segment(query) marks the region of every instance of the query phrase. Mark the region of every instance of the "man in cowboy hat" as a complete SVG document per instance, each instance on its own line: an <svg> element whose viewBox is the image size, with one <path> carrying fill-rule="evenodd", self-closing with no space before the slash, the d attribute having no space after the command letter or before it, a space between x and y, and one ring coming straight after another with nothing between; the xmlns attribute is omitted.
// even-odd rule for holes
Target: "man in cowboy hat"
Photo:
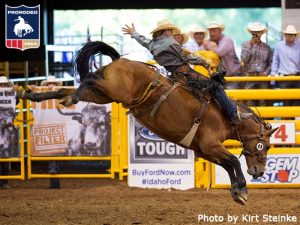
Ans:
<svg viewBox="0 0 300 225"><path fill-rule="evenodd" d="M192 31L190 31L190 36L192 40L190 41L186 44L186 48L193 52L200 50L205 50L205 47L203 46L204 40L207 34L207 30L201 27L197 27Z"/></svg>
<svg viewBox="0 0 300 225"><path fill-rule="evenodd" d="M174 32L178 32L179 28L178 28L167 20L162 20L157 23L157 27L151 32L153 39L152 40L145 37L136 32L134 25L131 26L127 25L121 29L126 34L130 34L132 38L135 38L135 40L150 51L158 63L166 68L170 72L174 74L180 75L184 75L188 79L192 79L197 80L200 82L204 80L210 80L207 77L197 72L190 67L189 63L196 65L203 65L203 61L189 55L191 57L186 57L182 55L182 47L174 40L172 36ZM246 113L242 113L238 111L236 105L229 99L221 85L215 84L213 89L212 87L212 93L214 97L218 102L226 114L231 123L235 124L242 119L252 116L252 114ZM203 66L208 67L208 64Z"/></svg>
<svg viewBox="0 0 300 225"><path fill-rule="evenodd" d="M173 38L182 46L187 43L188 39L189 39L189 35L186 33L182 33L184 32L178 33L174 32L173 34Z"/></svg>
<svg viewBox="0 0 300 225"><path fill-rule="evenodd" d="M5 176L9 175L9 162L0 162L0 174L1 176ZM0 88L4 88L13 87L13 82L9 81L6 76L0 76ZM8 189L11 187L8 184L8 180L6 179L0 179L0 189Z"/></svg>
<svg viewBox="0 0 300 225"><path fill-rule="evenodd" d="M247 41L242 44L241 59L243 61L246 74L250 76L265 76L270 74L272 61L272 51L269 45L261 41L261 37L267 30L265 26L258 22L254 22L249 24L247 28L248 32L252 35L250 41ZM248 82L244 85L246 89L257 88L269 88L269 82ZM260 104L264 104L261 101Z"/></svg>
<svg viewBox="0 0 300 225"><path fill-rule="evenodd" d="M214 51L221 59L221 61L227 71L226 75L236 76L240 76L242 73L241 66L239 60L235 51L233 40L229 37L223 34L224 29L224 25L214 21L212 21L208 26L207 28L209 32L210 38L211 39L207 42L202 43L206 49ZM229 83L226 88L233 89L239 88L239 83Z"/></svg>
<svg viewBox="0 0 300 225"><path fill-rule="evenodd" d="M296 39L298 33L294 25L288 25L285 30L282 31L284 35L284 40L278 42L275 47L274 50L271 74L277 76L300 75L300 41ZM287 81L283 82L279 82L278 85L281 88L300 88L300 81ZM300 101L291 101L290 103L293 105L299 105Z"/></svg>

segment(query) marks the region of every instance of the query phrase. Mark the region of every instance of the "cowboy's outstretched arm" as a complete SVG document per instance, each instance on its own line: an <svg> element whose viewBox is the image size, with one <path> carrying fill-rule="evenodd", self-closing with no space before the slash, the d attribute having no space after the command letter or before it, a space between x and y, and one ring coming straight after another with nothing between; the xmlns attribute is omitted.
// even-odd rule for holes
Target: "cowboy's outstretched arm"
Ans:
<svg viewBox="0 0 300 225"><path fill-rule="evenodd" d="M146 48L149 49L149 45L151 41L152 40L145 37L146 36L141 35L137 32L136 31L133 22L131 27L128 25L124 25L126 26L122 27L122 30L124 34L130 34L132 38L133 38L140 44Z"/></svg>

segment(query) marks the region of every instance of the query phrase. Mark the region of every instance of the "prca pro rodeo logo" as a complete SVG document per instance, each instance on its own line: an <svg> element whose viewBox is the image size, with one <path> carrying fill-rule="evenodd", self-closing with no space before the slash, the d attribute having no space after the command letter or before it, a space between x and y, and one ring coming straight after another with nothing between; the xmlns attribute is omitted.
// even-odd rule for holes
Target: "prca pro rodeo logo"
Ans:
<svg viewBox="0 0 300 225"><path fill-rule="evenodd" d="M34 6L35 7L30 7L23 5L16 7L5 5L6 24L5 22L6 28L6 37L5 39L7 48L13 48L17 49L24 50L32 48L38 48L40 45L40 5Z"/></svg>

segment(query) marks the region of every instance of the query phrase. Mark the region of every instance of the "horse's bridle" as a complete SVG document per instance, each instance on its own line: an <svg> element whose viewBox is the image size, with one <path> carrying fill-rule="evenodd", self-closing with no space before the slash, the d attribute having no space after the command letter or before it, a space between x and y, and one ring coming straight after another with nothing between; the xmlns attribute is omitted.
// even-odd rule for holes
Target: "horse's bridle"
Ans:
<svg viewBox="0 0 300 225"><path fill-rule="evenodd" d="M236 133L238 137L238 138L242 144L242 150L240 156L242 155L247 156L253 156L257 155L258 162L259 161L264 162L266 158L266 157L262 155L262 149L263 151L266 147L267 146L264 140L264 136L265 126L267 130L268 129L272 129L271 128L270 124L260 122L260 132L259 134L245 135L239 135L238 129L236 127ZM256 151L254 152L251 151L245 147L245 142L246 144L249 140L253 140L254 139L258 139L258 141L256 145Z"/></svg>

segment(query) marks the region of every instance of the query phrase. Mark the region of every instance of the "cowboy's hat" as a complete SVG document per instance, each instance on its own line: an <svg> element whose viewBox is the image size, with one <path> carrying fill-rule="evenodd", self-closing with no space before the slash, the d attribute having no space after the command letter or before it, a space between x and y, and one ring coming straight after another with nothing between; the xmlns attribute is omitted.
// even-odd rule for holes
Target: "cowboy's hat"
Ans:
<svg viewBox="0 0 300 225"><path fill-rule="evenodd" d="M225 27L224 25L215 21L211 21L208 26L207 29L209 30L210 29L219 28L223 31Z"/></svg>
<svg viewBox="0 0 300 225"><path fill-rule="evenodd" d="M11 87L15 84L13 82L8 80L6 76L0 76L0 83L3 84L7 84Z"/></svg>
<svg viewBox="0 0 300 225"><path fill-rule="evenodd" d="M285 30L281 31L285 34L298 34L298 33L294 25L288 25Z"/></svg>
<svg viewBox="0 0 300 225"><path fill-rule="evenodd" d="M51 75L52 76L48 76L47 80L43 80L41 83L41 86L47 86L49 82L50 83L54 83L58 86L62 86L62 81L58 80L57 80L55 76Z"/></svg>
<svg viewBox="0 0 300 225"><path fill-rule="evenodd" d="M161 20L157 22L157 27L149 33L152 34L158 31L165 30L173 30L174 33L181 33L181 30L176 26L169 21L167 20Z"/></svg>
<svg viewBox="0 0 300 225"><path fill-rule="evenodd" d="M194 38L195 33L204 33L204 36L205 38L207 34L207 30L204 29L200 27L198 27L192 31L190 31L190 36L193 40Z"/></svg>
<svg viewBox="0 0 300 225"><path fill-rule="evenodd" d="M183 44L184 44L188 41L189 37L190 36L186 33L177 33L176 31L172 34L175 35L181 35L183 39L182 45Z"/></svg>
<svg viewBox="0 0 300 225"><path fill-rule="evenodd" d="M247 28L248 32L261 32L265 33L267 30L267 28L265 26L258 22L253 22L255 23L249 23Z"/></svg>

